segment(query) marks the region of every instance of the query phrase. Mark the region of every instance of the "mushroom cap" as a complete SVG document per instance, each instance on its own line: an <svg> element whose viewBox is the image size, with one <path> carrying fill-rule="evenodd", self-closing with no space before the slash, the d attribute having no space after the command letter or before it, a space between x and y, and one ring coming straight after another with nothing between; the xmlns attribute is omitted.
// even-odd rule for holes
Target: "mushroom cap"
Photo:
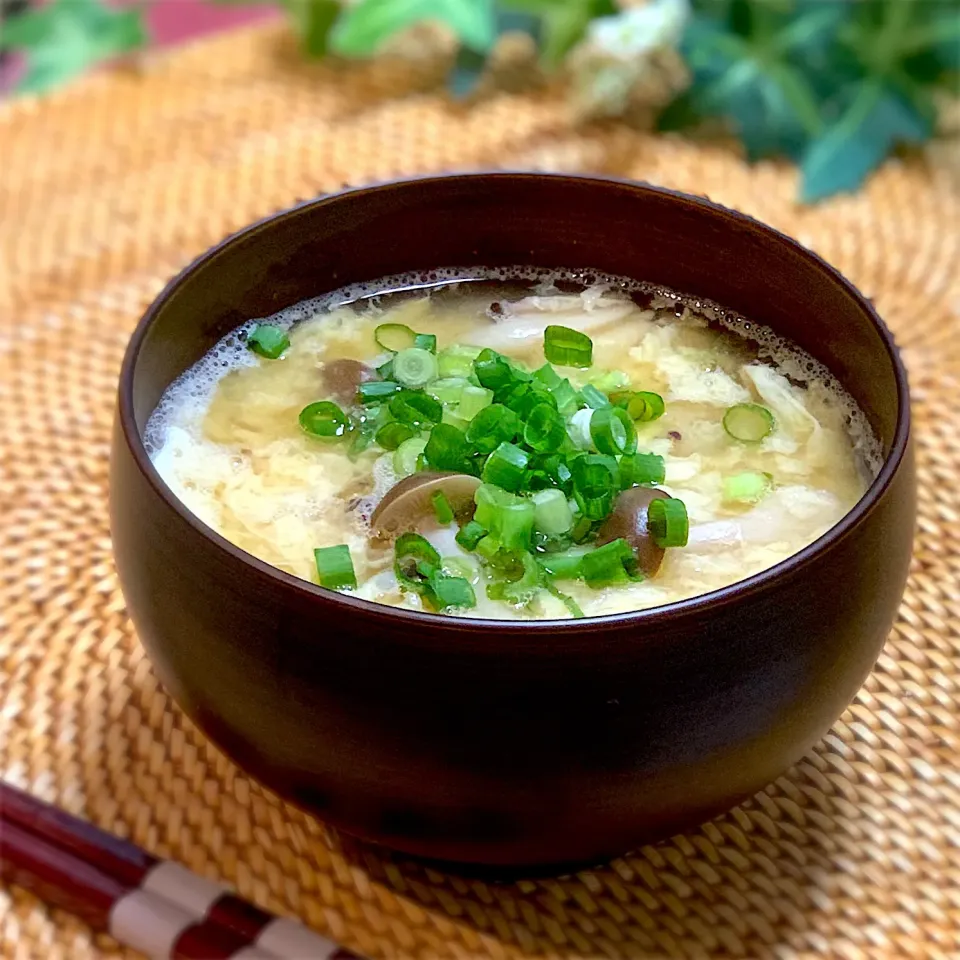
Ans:
<svg viewBox="0 0 960 960"><path fill-rule="evenodd" d="M342 358L323 362L320 371L324 392L340 404L348 405L355 402L360 384L375 378L375 372L365 364L353 359Z"/></svg>
<svg viewBox="0 0 960 960"><path fill-rule="evenodd" d="M457 520L462 522L472 517L475 507L474 496L481 482L477 477L461 473L424 471L415 473L401 480L388 491L372 513L370 520L372 535L380 540L393 539L402 533L416 530L420 522L435 515L434 508L431 498L438 491L444 494Z"/></svg>
<svg viewBox="0 0 960 960"><path fill-rule="evenodd" d="M634 552L640 570L646 577L652 577L659 570L665 551L654 540L648 529L648 511L651 501L658 499L669 499L669 495L662 490L643 486L636 486L623 491L618 495L613 511L602 524L597 533L597 544L602 545L620 538L624 539Z"/></svg>

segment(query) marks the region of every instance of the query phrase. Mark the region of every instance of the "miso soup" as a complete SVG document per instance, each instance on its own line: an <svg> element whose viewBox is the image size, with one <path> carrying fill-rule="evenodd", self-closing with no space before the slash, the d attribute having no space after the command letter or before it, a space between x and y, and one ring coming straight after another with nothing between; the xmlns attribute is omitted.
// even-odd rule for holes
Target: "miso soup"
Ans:
<svg viewBox="0 0 960 960"><path fill-rule="evenodd" d="M711 304L656 287L584 270L437 270L344 289L237 328L167 390L146 428L147 447L161 477L190 511L236 546L290 574L373 602L448 615L497 619L546 619L613 614L661 605L713 591L775 565L817 539L851 510L879 469L879 447L859 410L827 370L772 332Z"/></svg>

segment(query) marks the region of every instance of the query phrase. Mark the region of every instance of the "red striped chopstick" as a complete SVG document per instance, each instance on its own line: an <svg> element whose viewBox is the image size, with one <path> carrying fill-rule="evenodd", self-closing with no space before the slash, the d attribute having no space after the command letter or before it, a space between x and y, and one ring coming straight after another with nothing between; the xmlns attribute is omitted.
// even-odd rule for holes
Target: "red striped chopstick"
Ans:
<svg viewBox="0 0 960 960"><path fill-rule="evenodd" d="M294 921L276 917L235 896L228 889L196 875L177 864L154 857L130 842L124 841L0 781L0 877L33 892L49 904L74 914L96 929L106 931L121 942L159 960L360 960L357 956Z"/></svg>

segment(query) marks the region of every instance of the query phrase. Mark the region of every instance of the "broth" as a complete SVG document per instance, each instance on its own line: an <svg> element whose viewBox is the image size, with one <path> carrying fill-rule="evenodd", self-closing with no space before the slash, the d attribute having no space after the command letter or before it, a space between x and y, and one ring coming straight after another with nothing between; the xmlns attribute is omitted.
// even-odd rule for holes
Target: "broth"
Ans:
<svg viewBox="0 0 960 960"><path fill-rule="evenodd" d="M817 539L853 508L880 467L879 447L859 410L826 369L770 331L694 298L589 271L512 270L441 270L344 289L235 330L167 390L146 428L146 446L161 477L192 512L238 547L298 578L345 587L358 597L412 609L498 619L594 616L647 608L710 592L773 566ZM417 488L403 476L437 472L461 475Z"/></svg>

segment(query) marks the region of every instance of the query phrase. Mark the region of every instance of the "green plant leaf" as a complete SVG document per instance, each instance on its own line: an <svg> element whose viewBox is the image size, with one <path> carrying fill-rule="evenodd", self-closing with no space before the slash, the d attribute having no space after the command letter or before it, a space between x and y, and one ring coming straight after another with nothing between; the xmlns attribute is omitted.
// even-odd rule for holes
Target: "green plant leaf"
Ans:
<svg viewBox="0 0 960 960"><path fill-rule="evenodd" d="M146 43L147 33L141 10L135 8L119 10L105 6L97 0L55 0L48 5L19 14L4 23L0 44L0 49L22 49L28 57L27 70L16 86L18 92L40 93L60 85L99 63L140 48Z"/></svg>
<svg viewBox="0 0 960 960"><path fill-rule="evenodd" d="M861 86L843 116L810 145L802 164L803 181L801 195L803 202L812 203L837 193L857 190L872 170L880 165L898 143L919 143L932 136L932 122L895 89L876 81Z"/></svg>
<svg viewBox="0 0 960 960"><path fill-rule="evenodd" d="M307 55L314 58L322 58L328 51L330 33L342 9L339 0L279 0L287 12L300 39L302 48Z"/></svg>
<svg viewBox="0 0 960 960"><path fill-rule="evenodd" d="M573 47L583 39L592 20L600 17L616 15L618 7L610 0L564 0L546 5L542 11L543 29L543 37L541 54L543 65L549 69L556 69Z"/></svg>
<svg viewBox="0 0 960 960"><path fill-rule="evenodd" d="M360 0L355 5L345 8L332 33L331 48L344 56L363 57L373 54L393 35L418 23L428 21L443 23L453 31L463 45L479 53L488 53L494 43L496 35L493 0Z"/></svg>

